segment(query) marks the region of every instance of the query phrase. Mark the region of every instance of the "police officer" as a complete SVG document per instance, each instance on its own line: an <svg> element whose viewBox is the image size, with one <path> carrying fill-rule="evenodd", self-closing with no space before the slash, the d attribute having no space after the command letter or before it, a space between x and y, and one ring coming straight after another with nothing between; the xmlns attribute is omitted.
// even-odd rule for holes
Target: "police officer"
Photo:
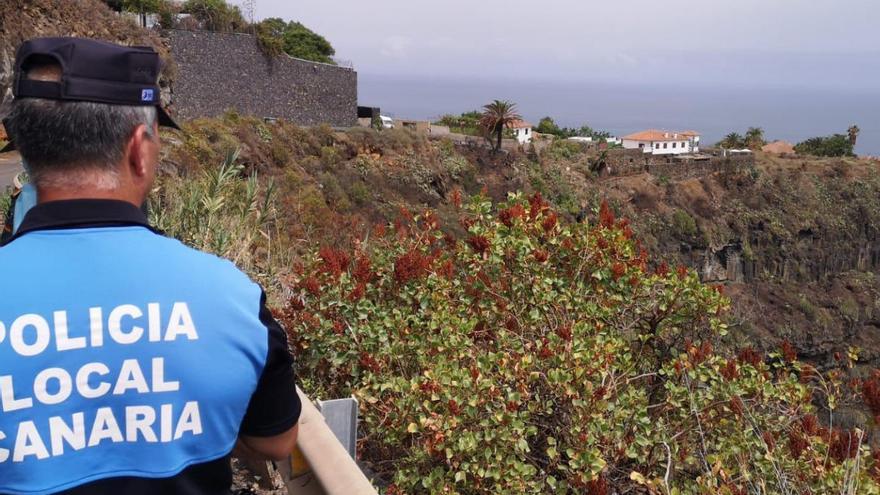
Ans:
<svg viewBox="0 0 880 495"><path fill-rule="evenodd" d="M284 459L295 444L300 408L285 334L266 308L264 292L229 262L189 248L152 230L138 206L144 202L156 174L160 145L157 125L176 126L159 104L159 57L153 50L74 38L40 38L25 42L18 51L8 133L24 159L39 202L28 211L14 237L0 249L0 277L9 281L0 300L0 494L228 494L231 486L230 452L265 459Z"/></svg>

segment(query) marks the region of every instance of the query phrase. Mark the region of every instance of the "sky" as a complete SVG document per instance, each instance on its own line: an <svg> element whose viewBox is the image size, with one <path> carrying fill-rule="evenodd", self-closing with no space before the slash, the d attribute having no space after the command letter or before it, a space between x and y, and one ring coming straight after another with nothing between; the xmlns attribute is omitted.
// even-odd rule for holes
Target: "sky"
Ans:
<svg viewBox="0 0 880 495"><path fill-rule="evenodd" d="M450 0L429 2L422 0L253 0L255 18L276 17L298 21L326 37L336 48L338 58L351 61L360 75L384 77L520 81L594 82L648 86L711 86L845 89L857 91L876 91L880 86L880 3L876 0L622 0L599 2L583 0Z"/></svg>

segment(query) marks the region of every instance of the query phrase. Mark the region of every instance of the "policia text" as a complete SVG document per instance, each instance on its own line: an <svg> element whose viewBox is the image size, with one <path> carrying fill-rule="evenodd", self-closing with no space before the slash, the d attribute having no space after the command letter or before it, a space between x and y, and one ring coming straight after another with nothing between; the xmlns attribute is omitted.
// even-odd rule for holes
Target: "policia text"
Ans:
<svg viewBox="0 0 880 495"><path fill-rule="evenodd" d="M132 405L116 410L106 407L51 416L42 421L26 420L19 423L16 431L0 431L0 462L22 462L31 456L40 459L61 455L67 450L78 450L99 445L103 442L172 442L187 433L198 436L203 431L198 401L185 402L171 401L163 404ZM0 320L0 346L7 345L16 353L25 358L37 356L46 351L62 352L103 346L111 342L120 345L131 345L145 340L149 342L170 342L180 339L193 341L199 338L187 304L175 301L167 318L162 318L162 307L157 303L148 303L145 310L129 303L114 308L105 316L104 308L94 307L88 311L90 325L87 332L69 332L67 311L54 311L51 320L37 314L23 314L6 324ZM180 390L180 383L165 374L165 357L153 357L143 363L136 359L124 359L118 367L113 368L102 362L87 362L75 370L53 367L42 369L32 380L10 375L0 375L0 409L5 414L34 407L35 402L49 406L61 405L75 394L84 399L97 399L106 395L145 394L176 392Z"/></svg>

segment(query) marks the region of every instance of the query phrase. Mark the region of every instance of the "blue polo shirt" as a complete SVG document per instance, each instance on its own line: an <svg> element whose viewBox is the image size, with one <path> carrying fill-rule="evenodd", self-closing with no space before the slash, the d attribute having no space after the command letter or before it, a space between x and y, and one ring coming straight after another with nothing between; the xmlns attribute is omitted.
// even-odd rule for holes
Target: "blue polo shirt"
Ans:
<svg viewBox="0 0 880 495"><path fill-rule="evenodd" d="M231 483L229 456L239 434L270 437L294 427L301 412L286 335L266 308L264 292L230 262L189 248L150 229L142 212L130 203L106 200L73 200L40 204L29 211L15 236L0 251L0 266L7 290L0 299L0 494L228 494Z"/></svg>

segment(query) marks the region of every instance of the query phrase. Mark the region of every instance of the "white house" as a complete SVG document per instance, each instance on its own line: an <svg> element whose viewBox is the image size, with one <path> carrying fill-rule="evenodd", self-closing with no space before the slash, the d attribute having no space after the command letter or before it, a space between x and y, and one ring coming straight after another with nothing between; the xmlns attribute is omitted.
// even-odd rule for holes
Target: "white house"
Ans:
<svg viewBox="0 0 880 495"><path fill-rule="evenodd" d="M698 132L694 131L685 131L681 132L675 131L647 130L622 137L622 144L625 149L641 149L645 153L650 153L660 155L682 154L695 153L699 151L699 144L700 136Z"/></svg>
<svg viewBox="0 0 880 495"><path fill-rule="evenodd" d="M593 142L593 138L591 137L578 136L574 136L572 137L568 137L567 140L577 142L585 143L589 143Z"/></svg>
<svg viewBox="0 0 880 495"><path fill-rule="evenodd" d="M532 125L525 121L519 119L510 123L509 127L513 132L515 138L520 145L526 144L531 142L533 133L532 129Z"/></svg>

